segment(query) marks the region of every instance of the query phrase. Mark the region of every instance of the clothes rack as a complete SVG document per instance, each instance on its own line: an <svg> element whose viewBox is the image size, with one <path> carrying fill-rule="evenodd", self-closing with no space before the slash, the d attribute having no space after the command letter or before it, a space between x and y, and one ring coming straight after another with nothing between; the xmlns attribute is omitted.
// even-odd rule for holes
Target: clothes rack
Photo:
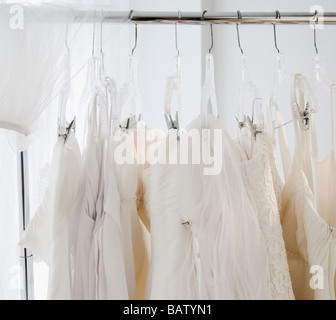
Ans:
<svg viewBox="0 0 336 320"><path fill-rule="evenodd" d="M104 23L123 23L131 22L139 24L180 24L195 25L218 24L278 24L283 24L287 25L296 24L312 24L310 23L336 24L336 12L281 12L277 11L271 12L211 12L205 10L201 12L190 12L178 11L174 12L168 11L114 11L107 8L98 9L82 10L72 7L66 8L62 7L55 9L42 6L41 7L42 12L47 13L45 22L66 22L91 23L104 21ZM23 8L26 13L34 9L27 6Z"/></svg>
<svg viewBox="0 0 336 320"><path fill-rule="evenodd" d="M160 12L138 11L133 11L131 17L129 12L111 11L104 11L104 22L117 22L129 17L128 21L140 24L173 24L177 23L182 24L198 25L207 24L237 24L235 23L244 24L308 24L313 23L316 17L315 13L303 12L280 12L280 18L276 16L275 12L241 12L241 17L236 13L212 12ZM101 13L98 11L86 12L77 13L75 20L83 22L92 22L101 19ZM326 24L336 24L336 12L326 12L322 13L317 13L317 21Z"/></svg>

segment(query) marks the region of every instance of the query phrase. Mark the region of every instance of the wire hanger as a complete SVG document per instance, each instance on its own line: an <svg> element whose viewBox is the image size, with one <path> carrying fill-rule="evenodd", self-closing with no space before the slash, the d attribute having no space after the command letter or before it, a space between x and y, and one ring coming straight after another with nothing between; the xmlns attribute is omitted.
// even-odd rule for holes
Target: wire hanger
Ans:
<svg viewBox="0 0 336 320"><path fill-rule="evenodd" d="M274 71L276 72L274 73L275 77L274 84L271 98L272 102L276 102L278 98L280 88L281 84L285 81L288 81L290 78L289 73L288 75L285 59L285 54L281 52L280 51L278 47L277 41L276 26L277 25L273 24L273 31L275 50L276 48L277 54L275 60ZM281 15L279 11L278 10L274 13L276 14L276 19L281 19Z"/></svg>
<svg viewBox="0 0 336 320"><path fill-rule="evenodd" d="M244 53L244 52L241 46L240 37L239 29L239 25L240 24L236 23L236 27L237 35L238 45L240 49L242 56ZM240 11L238 9L237 13L239 21L241 18L242 20L242 16Z"/></svg>
<svg viewBox="0 0 336 320"><path fill-rule="evenodd" d="M237 115L236 118L239 128L243 128L246 123L246 116L244 108L244 95L247 93L251 94L253 98L252 111L252 121L250 117L250 122L254 121L253 125L252 127L256 130L260 131L264 124L263 123L262 100L260 96L256 86L252 81L247 67L247 62L246 55L243 50L241 45L239 29L239 24L237 23L236 25L238 44L241 54L241 82L238 93ZM242 15L240 11L237 11L238 20L242 19Z"/></svg>
<svg viewBox="0 0 336 320"><path fill-rule="evenodd" d="M327 86L325 87L330 87L333 83L334 82L329 79L325 66L324 59L323 55L320 54L317 47L317 42L316 25L318 22L318 13L316 10L313 17L314 21L314 41L315 55L313 61L313 81L316 89L319 85Z"/></svg>
<svg viewBox="0 0 336 320"><path fill-rule="evenodd" d="M118 105L120 112L125 114L127 119L125 125L120 125L120 129L128 130L141 120L141 99L138 86L137 75L137 59L134 53L137 47L138 43L138 32L137 23L135 23L134 36L135 40L134 46L131 52L129 63L129 70L127 79L120 90L118 96ZM129 21L131 21L134 14L134 10L131 10L129 16Z"/></svg>
<svg viewBox="0 0 336 320"><path fill-rule="evenodd" d="M210 24L210 28L211 40L211 46L209 50L209 54L212 54L213 44L213 26L214 25Z"/></svg>
<svg viewBox="0 0 336 320"><path fill-rule="evenodd" d="M100 47L99 66L100 70L99 73L104 91L106 99L106 107L108 138L111 139L113 133L118 127L120 120L120 112L118 108L117 101L117 95L118 97L116 82L110 77L106 75L105 64L105 54L103 48L103 25L105 18L103 9L102 12L102 17L100 25Z"/></svg>
<svg viewBox="0 0 336 320"><path fill-rule="evenodd" d="M165 92L165 101L164 108L165 114L164 114L168 130L172 129L177 130L177 138L179 141L180 122L179 117L181 113L182 105L182 101L181 78L181 63L180 52L178 46L178 40L177 23L175 23L175 44L177 55L175 58L175 70L174 74L167 79L166 87ZM176 94L177 102L177 109L176 113L175 120L172 119L171 110L173 99L174 92ZM181 16L180 10L178 13L178 17L180 20Z"/></svg>
<svg viewBox="0 0 336 320"><path fill-rule="evenodd" d="M280 51L277 44L276 26L273 22L274 41L275 47L278 53L279 55L280 53ZM277 9L276 14L276 19L281 19L281 16L279 11Z"/></svg>
<svg viewBox="0 0 336 320"><path fill-rule="evenodd" d="M201 116L202 115L207 115L211 114L218 117L217 99L216 92L215 81L214 64L214 60L212 52L213 46L213 31L212 24L210 24L210 35L211 45L209 51L206 55L205 68L205 80L202 90ZM203 21L207 11L203 11L201 19ZM211 110L210 108L211 105Z"/></svg>
<svg viewBox="0 0 336 320"><path fill-rule="evenodd" d="M132 50L132 55L134 55L134 52L137 47L138 36L138 32L137 23L135 23L135 45L133 49Z"/></svg>
<svg viewBox="0 0 336 320"><path fill-rule="evenodd" d="M135 50L137 47L138 38L138 34L137 23L135 23L135 42L133 50L132 48L132 53L130 54L134 55ZM134 15L134 10L131 10L129 16L129 21L132 21L132 19Z"/></svg>
<svg viewBox="0 0 336 320"><path fill-rule="evenodd" d="M175 43L177 54L177 56L180 56L180 52L178 46L178 38L177 23L175 23ZM181 12L179 9L178 14L178 19L181 19L182 17Z"/></svg>
<svg viewBox="0 0 336 320"><path fill-rule="evenodd" d="M273 132L293 122L293 120L288 121L284 123L278 104L278 100L281 86L285 83L289 84L290 76L287 70L287 65L285 59L285 53L281 52L278 46L276 28L276 24L273 24L273 33L274 45L277 53L275 58L274 65L274 80L272 92L269 102L269 108L267 108L265 114L266 118L269 118L265 122L265 129L269 132ZM281 15L277 9L275 12L275 18L281 20ZM279 134L284 134L283 132ZM274 115L271 113L274 112Z"/></svg>
<svg viewBox="0 0 336 320"><path fill-rule="evenodd" d="M71 90L71 58L70 49L68 43L68 24L66 24L65 47L67 51L64 57L64 82L60 94L59 98L58 121L57 119L58 125L58 136L64 138L64 143L66 143L69 136L72 130L75 131L76 123L76 116L70 124L66 122L66 108L70 98Z"/></svg>
<svg viewBox="0 0 336 320"><path fill-rule="evenodd" d="M315 49L317 55L318 53L318 51L316 41L316 23L318 23L318 11L316 10L314 14L314 15L313 19L315 20L314 25L314 45Z"/></svg>
<svg viewBox="0 0 336 320"><path fill-rule="evenodd" d="M105 82L102 62L103 58L103 53L102 36L104 15L100 21L100 35L97 36L97 27L95 22L93 23L92 46L92 54L88 63L87 78L85 88L81 98L81 104L87 109L87 118L89 121L85 126L86 132L91 132L90 127L95 129L95 134L100 133L103 139L107 139L109 134L109 124L107 107ZM99 118L96 117L99 113ZM96 15L96 9L95 11L95 17Z"/></svg>

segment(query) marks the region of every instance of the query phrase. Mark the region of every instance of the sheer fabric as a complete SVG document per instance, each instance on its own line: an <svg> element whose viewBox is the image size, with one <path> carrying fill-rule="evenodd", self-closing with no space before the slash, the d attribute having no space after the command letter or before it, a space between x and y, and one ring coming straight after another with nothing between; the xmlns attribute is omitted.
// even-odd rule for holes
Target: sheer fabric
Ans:
<svg viewBox="0 0 336 320"><path fill-rule="evenodd" d="M50 13L39 6L23 5L17 5L18 10L10 14L11 5L0 5L0 37L6 45L1 47L0 54L2 65L2 73L0 79L0 127L17 132L21 135L19 149L25 149L34 138L32 134L38 130L38 117L51 101L54 89L59 87L60 59L64 44L65 24L49 23ZM19 24L23 18L23 26ZM46 48L50 49L46 55ZM18 89L21 94L16 94Z"/></svg>
<svg viewBox="0 0 336 320"><path fill-rule="evenodd" d="M296 145L294 157L288 174L282 197L281 219L291 275L295 297L301 300L322 299L335 300L336 285L335 281L336 263L336 238L333 197L327 196L335 193L335 156L332 148L330 155L322 162L318 163L317 147L315 137L314 117L310 109L307 114L309 127L303 117L302 112L309 103L309 96L306 89L300 85L302 76L297 74L293 79L291 102L296 138ZM324 273L317 284L312 277L316 271ZM299 93L299 101L296 97L297 92ZM332 133L334 132L332 123Z"/></svg>
<svg viewBox="0 0 336 320"><path fill-rule="evenodd" d="M147 299L221 299L271 299L269 268L266 246L259 225L255 209L251 203L245 190L239 168L235 148L215 116L200 116L187 128L201 133L203 129L211 130L205 138L210 142L211 153L220 146L212 137L215 129L219 129L223 143L220 155L223 165L219 175L204 175L205 166L201 164L175 165L159 164L152 166L144 172L145 196L150 217L151 229L152 257L147 290ZM179 150L176 132L172 131L167 139ZM190 157L192 154L191 149L187 149ZM186 142L182 134L181 142ZM169 154L170 160L176 156Z"/></svg>
<svg viewBox="0 0 336 320"><path fill-rule="evenodd" d="M17 300L21 299L21 290L23 290L23 284L22 280L23 272L20 265L20 249L17 244L19 239L20 231L19 219L20 213L19 202L20 204L19 195L18 162L18 154L12 148L8 141L7 135L4 130L0 130L0 173L1 171L0 187L3 192L2 202L0 200L0 234L2 238L0 245L1 262L0 265L0 300L8 299L13 300Z"/></svg>

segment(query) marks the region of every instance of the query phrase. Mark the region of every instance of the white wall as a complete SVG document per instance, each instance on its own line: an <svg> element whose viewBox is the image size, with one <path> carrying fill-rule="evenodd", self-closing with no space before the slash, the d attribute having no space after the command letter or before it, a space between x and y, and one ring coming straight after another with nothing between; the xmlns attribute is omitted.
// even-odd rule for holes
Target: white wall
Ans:
<svg viewBox="0 0 336 320"><path fill-rule="evenodd" d="M236 136L236 125L234 119L237 97L237 92L240 81L240 52L238 45L235 25L214 26L215 40L214 55L215 55L218 102L221 109L220 113L231 136ZM239 28L242 47L247 56L250 74L265 101L270 97L273 83L274 58L277 52L274 46L273 33L273 27L266 25L243 25ZM313 58L315 54L315 49L313 43L313 30L307 25L282 25L277 27L277 37L279 49L286 54L289 73L301 73L311 78ZM235 12L239 10L243 12L274 12L278 10L282 12L309 12L312 5L318 4L327 12L336 12L336 2L331 0L321 0L317 1L305 0L292 1L288 0L279 1L271 0L248 1L240 0L224 0L204 1L204 6L212 7L212 11L225 12ZM321 108L320 112L316 115L320 158L324 158L330 150L330 123L329 119L330 111L330 95L328 91L318 91L318 97L320 98ZM336 32L335 26L324 26L324 30L317 30L317 45L320 53L324 56L326 65L330 78L336 79L336 65L335 61L336 47L334 40ZM289 101L289 89L284 89L280 98L280 107L286 121L291 119ZM286 128L291 149L294 147L294 134L292 125L288 125ZM246 106L247 110L251 111L250 106Z"/></svg>

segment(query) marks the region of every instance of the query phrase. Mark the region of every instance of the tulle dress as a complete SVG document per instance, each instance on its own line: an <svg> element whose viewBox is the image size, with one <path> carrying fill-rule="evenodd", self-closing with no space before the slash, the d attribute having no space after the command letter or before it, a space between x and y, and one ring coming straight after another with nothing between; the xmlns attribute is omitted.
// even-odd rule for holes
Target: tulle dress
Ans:
<svg viewBox="0 0 336 320"><path fill-rule="evenodd" d="M183 159L175 164L155 164L144 171L145 199L150 218L152 256L146 295L147 299L272 299L266 243L259 225L256 209L252 204L245 189L239 166L239 157L232 142L223 129L218 118L212 115L201 115L190 124L187 131L181 134L180 140L176 139L176 132L170 130L166 143L160 147L164 150L176 150L169 153L162 152L162 157L167 161L175 157ZM187 144L188 136L198 136L205 147L201 155L200 150L196 151L200 143ZM214 155L215 162L211 166L210 155ZM183 150L187 153L190 162L185 162L185 154ZM190 161L194 155L194 165Z"/></svg>

